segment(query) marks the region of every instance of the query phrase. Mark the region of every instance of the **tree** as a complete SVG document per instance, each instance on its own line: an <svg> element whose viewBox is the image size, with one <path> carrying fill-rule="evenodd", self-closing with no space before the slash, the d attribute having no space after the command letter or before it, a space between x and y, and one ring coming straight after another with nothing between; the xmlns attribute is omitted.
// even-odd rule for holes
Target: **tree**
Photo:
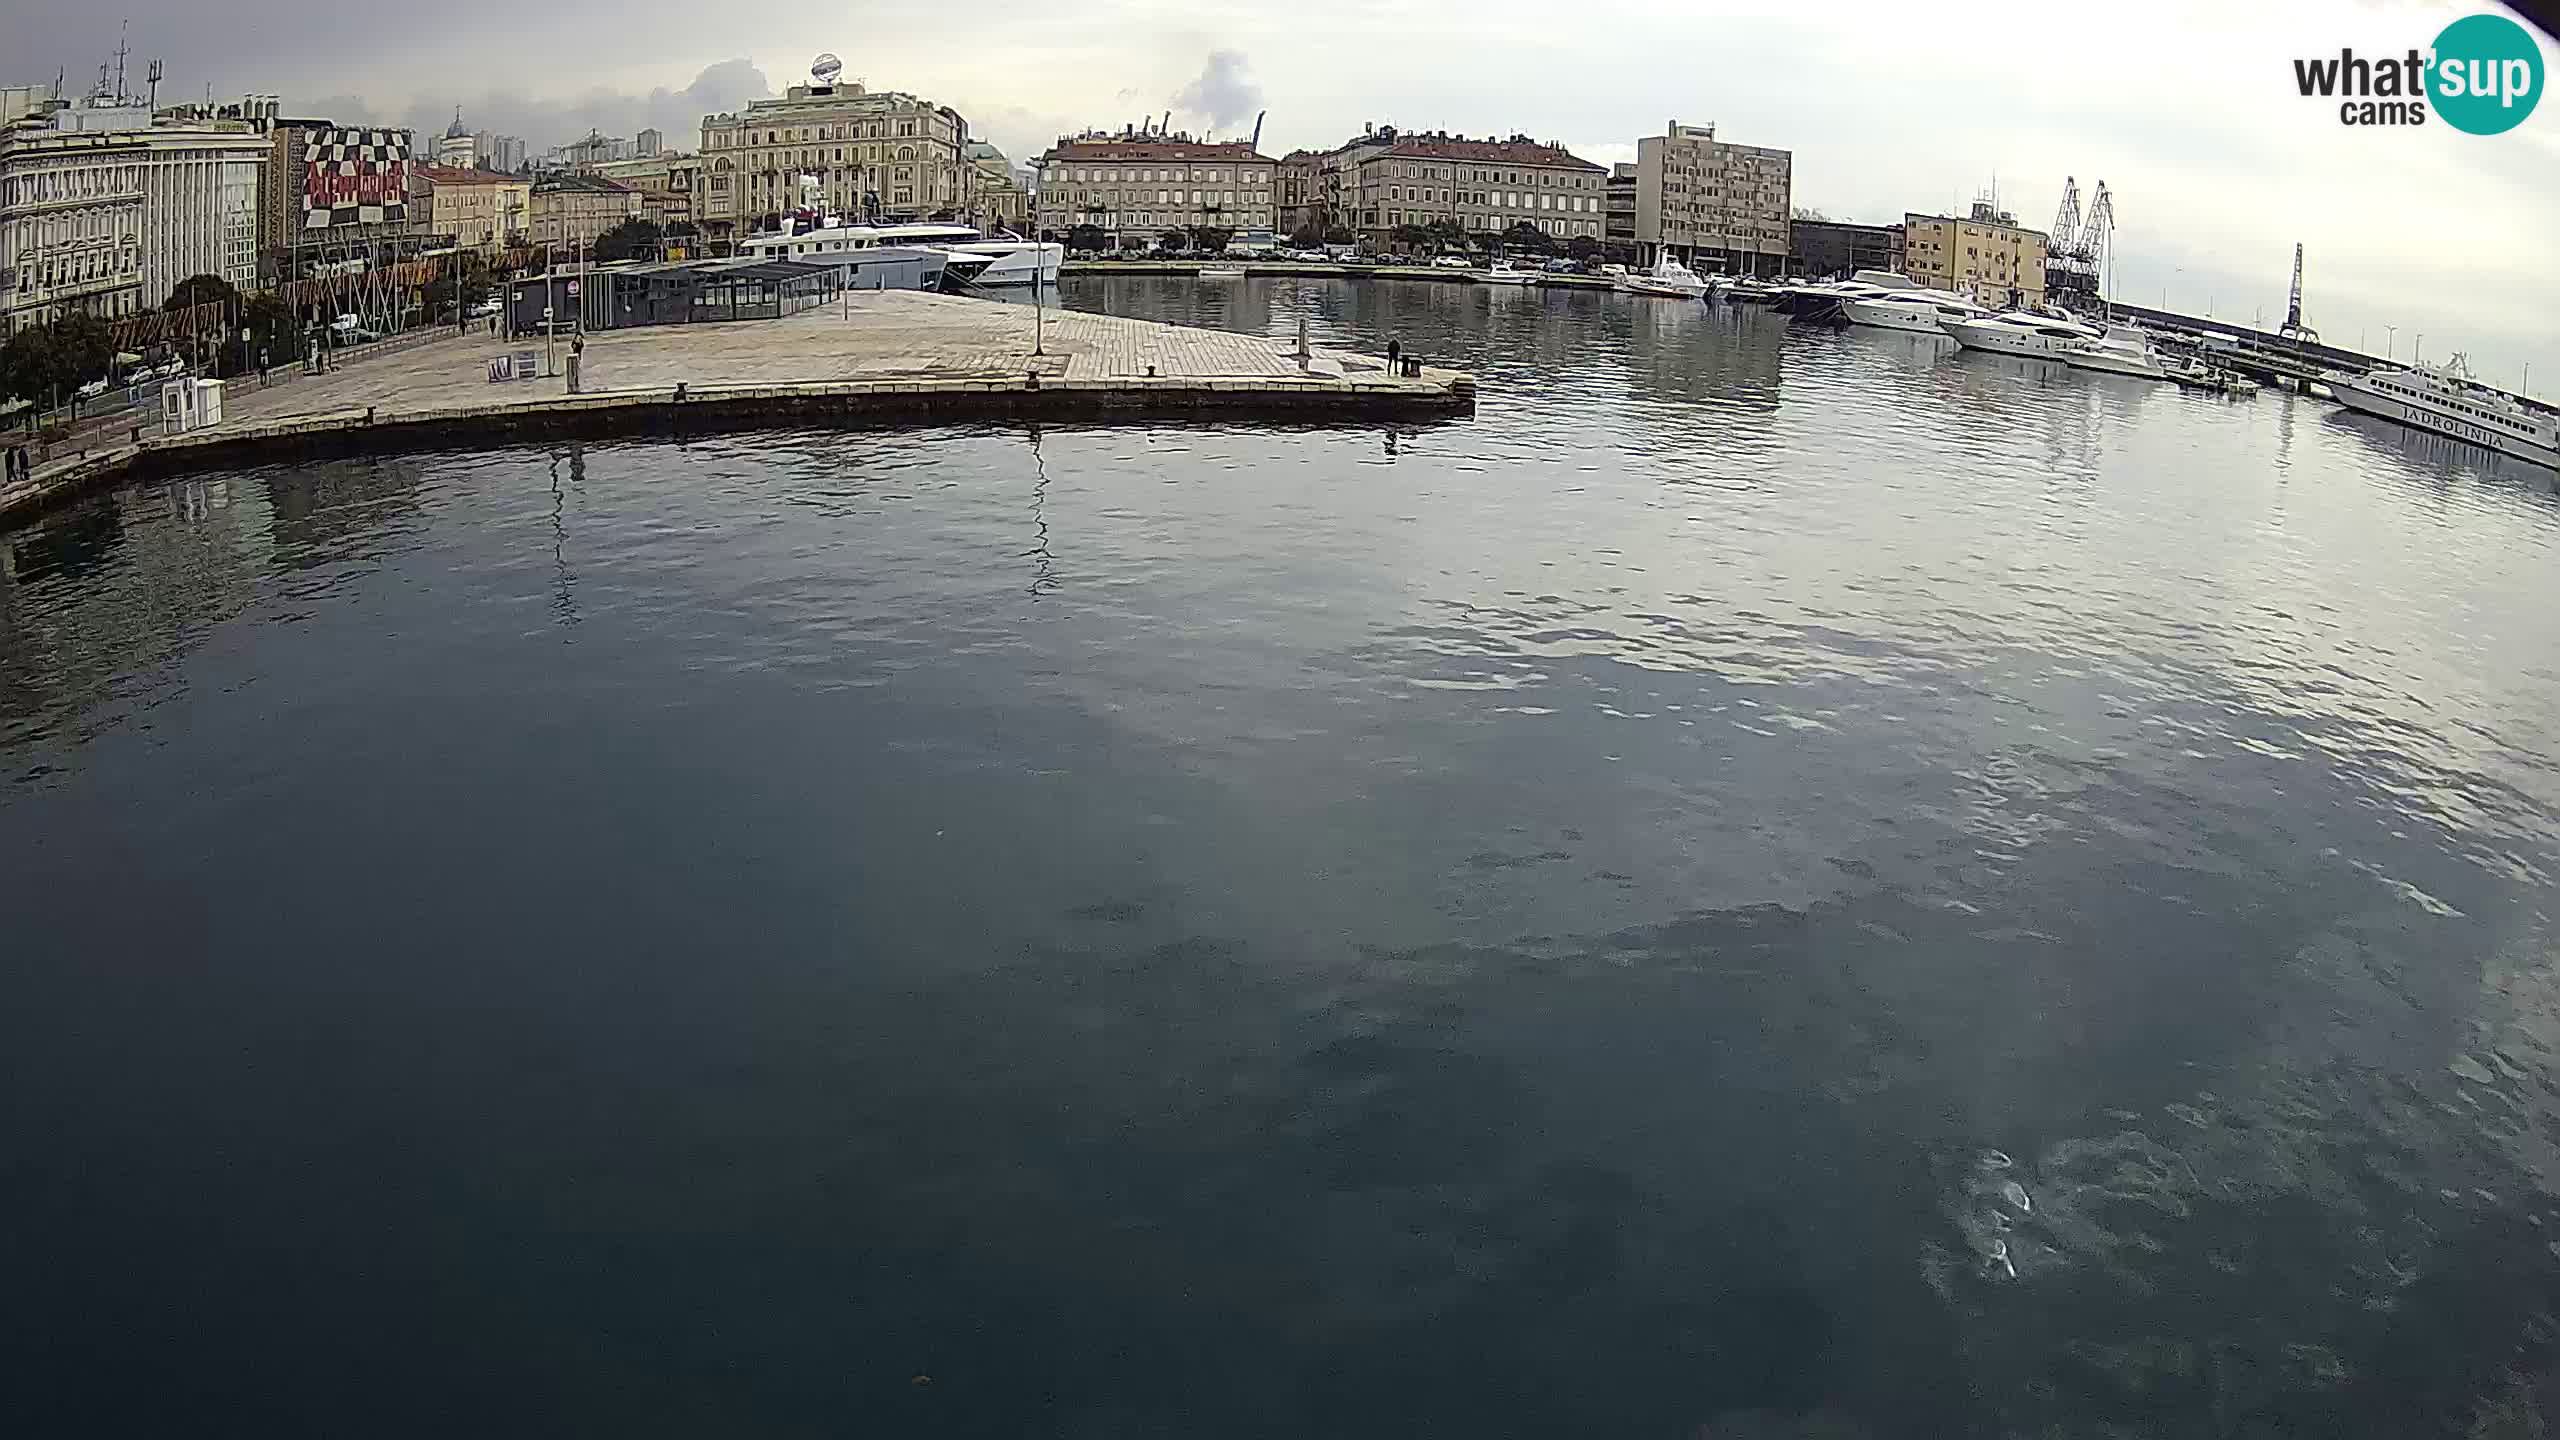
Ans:
<svg viewBox="0 0 2560 1440"><path fill-rule="evenodd" d="M1108 248L1108 237L1099 226L1087 223L1075 225L1067 232L1066 245L1071 250L1090 252L1098 252Z"/></svg>
<svg viewBox="0 0 2560 1440"><path fill-rule="evenodd" d="M1158 246L1167 253L1178 253L1184 249L1189 238L1182 229L1168 227L1157 236Z"/></svg>
<svg viewBox="0 0 2560 1440"><path fill-rule="evenodd" d="M0 345L0 397L12 397L25 400L38 407L47 404L60 386L49 332L44 327L28 326L11 335L5 345Z"/></svg>
<svg viewBox="0 0 2560 1440"><path fill-rule="evenodd" d="M1329 226L1324 232L1323 238L1325 243L1337 245L1354 243L1355 238L1353 232L1346 226L1336 223Z"/></svg>
<svg viewBox="0 0 2560 1440"><path fill-rule="evenodd" d="M1431 232L1421 225L1408 223L1396 226L1391 233L1392 242L1402 249L1412 250L1429 246L1432 238Z"/></svg>
<svg viewBox="0 0 2560 1440"><path fill-rule="evenodd" d="M1324 243L1324 233L1320 227L1312 224L1303 224L1291 233L1290 241L1293 247L1301 249L1316 249Z"/></svg>
<svg viewBox="0 0 2560 1440"><path fill-rule="evenodd" d="M599 263L637 259L653 259L658 256L663 232L655 222L635 218L625 220L598 235L589 249L590 257Z"/></svg>
<svg viewBox="0 0 2560 1440"><path fill-rule="evenodd" d="M49 327L51 344L58 359L58 367L66 388L106 374L116 352L111 331L102 319L85 313L71 313L58 318Z"/></svg>
<svg viewBox="0 0 2560 1440"><path fill-rule="evenodd" d="M1222 253L1234 234L1232 229L1211 225L1192 227L1190 235L1193 246L1198 252L1212 255Z"/></svg>
<svg viewBox="0 0 2560 1440"><path fill-rule="evenodd" d="M1448 217L1431 221L1425 228L1428 239L1438 248L1459 248L1464 246L1468 239L1467 231L1455 220Z"/></svg>
<svg viewBox="0 0 2560 1440"><path fill-rule="evenodd" d="M1793 208L1791 218L1796 221L1823 223L1828 221L1827 215L1819 209L1799 206Z"/></svg>
<svg viewBox="0 0 2560 1440"><path fill-rule="evenodd" d="M1120 238L1120 247L1124 253L1142 252L1148 247L1148 240L1144 235L1132 233Z"/></svg>
<svg viewBox="0 0 2560 1440"><path fill-rule="evenodd" d="M1602 241L1591 236L1576 236L1566 241L1565 252L1573 260L1586 263L1601 258L1607 251Z"/></svg>
<svg viewBox="0 0 2560 1440"><path fill-rule="evenodd" d="M274 294L262 293L249 299L240 310L240 325L248 334L245 344L248 352L247 361L250 368L255 368L259 354L264 351L270 364L285 364L301 357L304 339L302 329L291 307Z"/></svg>
<svg viewBox="0 0 2560 1440"><path fill-rule="evenodd" d="M220 303L227 309L241 298L237 289L223 278L209 274L197 274L179 282L163 305L164 312L179 312L199 305Z"/></svg>
<svg viewBox="0 0 2560 1440"><path fill-rule="evenodd" d="M1529 221L1518 221L1501 234L1501 242L1510 249L1532 255L1550 254L1554 248L1552 238Z"/></svg>
<svg viewBox="0 0 2560 1440"><path fill-rule="evenodd" d="M478 304L488 295L493 281L488 261L476 251L462 251L426 286L424 298L431 317L441 318Z"/></svg>

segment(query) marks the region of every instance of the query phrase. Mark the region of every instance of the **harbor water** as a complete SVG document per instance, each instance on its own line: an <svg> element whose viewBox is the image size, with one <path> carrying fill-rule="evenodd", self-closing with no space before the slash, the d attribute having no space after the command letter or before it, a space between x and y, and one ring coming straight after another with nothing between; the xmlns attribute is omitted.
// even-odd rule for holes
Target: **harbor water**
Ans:
<svg viewBox="0 0 2560 1440"><path fill-rule="evenodd" d="M2275 392L2245 401L1688 303L1481 285L1074 278L1066 304L1457 363L1480 377L1479 413L1440 425L791 431L288 462L124 488L0 536L0 1323L12 1433L1216 1436L2522 1436L2560 1392L2560 991L2550 919L2560 831L2560 513L2547 475Z"/></svg>

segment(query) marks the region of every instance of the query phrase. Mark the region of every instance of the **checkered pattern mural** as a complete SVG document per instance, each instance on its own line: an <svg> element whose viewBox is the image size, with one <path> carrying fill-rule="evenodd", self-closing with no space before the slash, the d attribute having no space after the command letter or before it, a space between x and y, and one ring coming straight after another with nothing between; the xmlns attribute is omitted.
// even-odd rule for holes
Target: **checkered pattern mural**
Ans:
<svg viewBox="0 0 2560 1440"><path fill-rule="evenodd" d="M310 231L360 224L400 223L405 220L406 183L412 132L404 129L340 129L310 131L304 146L303 230Z"/></svg>

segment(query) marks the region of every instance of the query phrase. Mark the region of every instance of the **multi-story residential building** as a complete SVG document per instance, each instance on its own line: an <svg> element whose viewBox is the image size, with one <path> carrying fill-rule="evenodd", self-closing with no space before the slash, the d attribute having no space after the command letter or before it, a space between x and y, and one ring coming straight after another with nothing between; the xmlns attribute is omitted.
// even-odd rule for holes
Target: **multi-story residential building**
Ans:
<svg viewBox="0 0 2560 1440"><path fill-rule="evenodd" d="M1972 294L1986 304L2040 304L2044 299L2048 242L2045 233L2017 226L2013 213L1997 210L1988 200L1977 200L1966 219L1907 212L1903 227L1905 272L1928 287Z"/></svg>
<svg viewBox="0 0 2560 1440"><path fill-rule="evenodd" d="M1904 232L1901 226L1870 225L1814 219L1791 220L1787 269L1794 275L1819 278L1843 276L1860 269L1901 270L1904 264Z"/></svg>
<svg viewBox="0 0 2560 1440"><path fill-rule="evenodd" d="M475 147L480 165L484 168L513 174L524 172L527 146L521 137L482 131L475 133Z"/></svg>
<svg viewBox="0 0 2560 1440"><path fill-rule="evenodd" d="M414 171L429 188L428 227L440 235L451 235L458 246L492 255L527 237L531 224L531 182L523 177L499 174L491 171L440 166L418 166Z"/></svg>
<svg viewBox="0 0 2560 1440"><path fill-rule="evenodd" d="M584 164L579 172L612 180L638 193L640 217L663 226L690 221L693 214L692 194L698 166L695 157L662 150L656 155Z"/></svg>
<svg viewBox="0 0 2560 1440"><path fill-rule="evenodd" d="M1518 135L1503 140L1407 133L1357 163L1357 189L1352 222L1368 242L1385 244L1399 227L1452 220L1470 234L1503 232L1525 224L1558 241L1599 240L1603 233L1606 169L1553 144Z"/></svg>
<svg viewBox="0 0 2560 1440"><path fill-rule="evenodd" d="M636 135L634 143L634 158L648 158L657 156L665 149L663 132L655 128L644 128Z"/></svg>
<svg viewBox="0 0 2560 1440"><path fill-rule="evenodd" d="M530 182L531 240L535 244L566 256L590 248L600 234L641 214L639 193L617 182L598 176L569 174L544 176Z"/></svg>
<svg viewBox="0 0 2560 1440"><path fill-rule="evenodd" d="M1639 180L1639 166L1631 162L1620 162L1613 165L1606 187L1604 242L1611 259L1625 263L1634 260L1636 246L1636 193Z"/></svg>
<svg viewBox="0 0 2560 1440"><path fill-rule="evenodd" d="M588 136L561 147L560 154L564 168L583 170L600 163L632 159L631 141L616 137L605 137L592 128Z"/></svg>
<svg viewBox="0 0 2560 1440"><path fill-rule="evenodd" d="M1673 120L1663 135L1644 137L1638 141L1635 225L1638 263L1649 265L1666 252L1697 269L1732 274L1771 274L1783 267L1788 250L1791 209L1791 151L1718 141L1713 126L1684 126Z"/></svg>
<svg viewBox="0 0 2560 1440"><path fill-rule="evenodd" d="M50 101L27 107L0 135L0 330L13 330L75 309L112 318L157 308L184 279L209 273L245 289L257 284L259 165L267 143L242 120L157 119L147 106L96 99L73 108Z"/></svg>
<svg viewBox="0 0 2560 1440"><path fill-rule="evenodd" d="M1038 226L1043 231L1064 232L1081 225L1095 225L1111 236L1152 235L1169 228L1212 227L1233 230L1272 229L1277 221L1276 161L1257 152L1249 142L1207 142L1184 135L1090 135L1063 138L1040 158Z"/></svg>
<svg viewBox="0 0 2560 1440"><path fill-rule="evenodd" d="M782 98L754 102L738 113L704 116L701 129L700 178L693 198L696 221L711 238L730 238L801 207L810 195L832 213L904 218L956 217L970 209L977 170L966 161L967 121L954 109L904 92L867 90L861 83L834 83L831 69L810 84L791 86Z"/></svg>
<svg viewBox="0 0 2560 1440"><path fill-rule="evenodd" d="M1275 166L1276 229L1287 235L1310 226L1321 229L1328 221L1323 203L1323 169L1321 152L1297 150L1280 157Z"/></svg>

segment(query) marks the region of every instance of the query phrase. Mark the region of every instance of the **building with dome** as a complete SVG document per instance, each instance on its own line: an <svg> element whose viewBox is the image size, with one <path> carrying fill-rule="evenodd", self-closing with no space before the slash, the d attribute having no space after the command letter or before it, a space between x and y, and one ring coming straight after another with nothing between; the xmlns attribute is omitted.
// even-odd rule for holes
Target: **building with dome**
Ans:
<svg viewBox="0 0 2560 1440"><path fill-rule="evenodd" d="M802 208L804 196L814 194L830 214L919 219L968 217L977 207L978 168L969 160L967 122L955 109L904 92L872 90L841 78L841 62L824 55L812 66L811 83L791 86L784 97L753 102L738 112L703 117L692 213L709 240L732 240Z"/></svg>
<svg viewBox="0 0 2560 1440"><path fill-rule="evenodd" d="M461 170L469 170L477 167L480 156L477 136L463 126L461 111L457 106L454 119L437 143L436 160L439 164Z"/></svg>

